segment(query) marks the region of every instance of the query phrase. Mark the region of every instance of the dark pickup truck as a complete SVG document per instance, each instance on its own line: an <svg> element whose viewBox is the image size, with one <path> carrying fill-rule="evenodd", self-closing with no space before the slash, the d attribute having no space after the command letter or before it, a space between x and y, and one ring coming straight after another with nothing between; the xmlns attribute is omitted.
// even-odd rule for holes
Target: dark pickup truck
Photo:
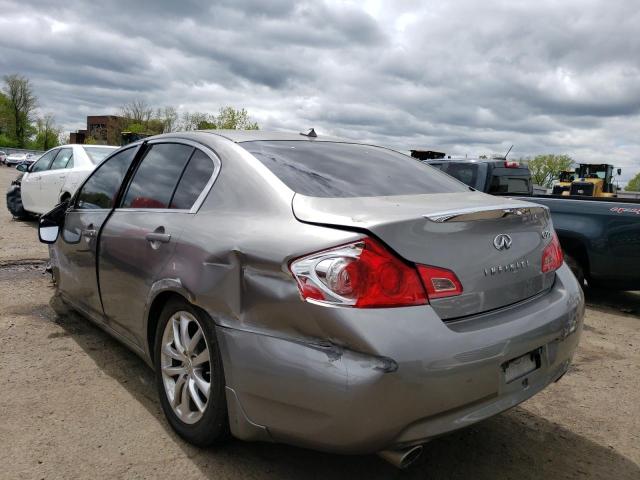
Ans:
<svg viewBox="0 0 640 480"><path fill-rule="evenodd" d="M624 290L640 290L640 203L633 200L615 198L605 199L586 197L547 195L534 195L521 199L547 206L550 210L554 226L565 254L565 260L581 283L585 280L591 286Z"/></svg>
<svg viewBox="0 0 640 480"><path fill-rule="evenodd" d="M510 161L503 159L482 159L478 158L452 159L442 159L423 160L423 162L448 174L477 190L494 195L529 195L533 193L531 174L528 167L516 161Z"/></svg>

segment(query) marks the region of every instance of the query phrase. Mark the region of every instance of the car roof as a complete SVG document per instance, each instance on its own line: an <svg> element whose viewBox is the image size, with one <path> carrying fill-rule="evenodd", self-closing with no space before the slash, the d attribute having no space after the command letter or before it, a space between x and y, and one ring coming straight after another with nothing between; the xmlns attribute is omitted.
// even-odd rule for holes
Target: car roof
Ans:
<svg viewBox="0 0 640 480"><path fill-rule="evenodd" d="M75 147L75 146L79 147L102 148L114 149L121 148L118 146L107 145L91 144L63 144L65 145L60 145L56 148L69 147Z"/></svg>
<svg viewBox="0 0 640 480"><path fill-rule="evenodd" d="M436 163L441 164L448 163L471 163L476 164L480 163L493 164L499 166L505 162L506 160L502 158L444 158L440 159L434 159L420 160L427 164ZM526 164L520 163L519 167L508 167L511 168L528 168Z"/></svg>
<svg viewBox="0 0 640 480"><path fill-rule="evenodd" d="M325 141L336 142L361 143L343 138L321 135L314 137L310 137L303 133L282 132L263 130L234 130L216 129L214 130L197 130L200 132L212 134L220 136L237 143L256 141Z"/></svg>

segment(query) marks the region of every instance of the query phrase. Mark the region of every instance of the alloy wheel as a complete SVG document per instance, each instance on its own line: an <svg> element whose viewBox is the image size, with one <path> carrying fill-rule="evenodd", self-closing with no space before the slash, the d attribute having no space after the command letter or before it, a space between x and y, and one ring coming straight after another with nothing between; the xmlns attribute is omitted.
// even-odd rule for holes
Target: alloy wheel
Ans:
<svg viewBox="0 0 640 480"><path fill-rule="evenodd" d="M164 329L160 355L160 364L165 393L171 407L176 416L184 423L193 424L200 420L208 405L211 389L211 363L209 349L202 326L194 315L186 311L178 311L171 316Z"/></svg>

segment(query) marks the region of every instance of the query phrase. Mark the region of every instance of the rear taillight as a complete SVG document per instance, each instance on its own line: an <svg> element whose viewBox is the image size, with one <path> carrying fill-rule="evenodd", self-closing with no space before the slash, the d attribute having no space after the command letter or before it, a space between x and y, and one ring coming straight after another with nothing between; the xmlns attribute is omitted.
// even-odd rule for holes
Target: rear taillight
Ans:
<svg viewBox="0 0 640 480"><path fill-rule="evenodd" d="M563 265L563 252L556 233L554 232L552 237L552 241L544 248L542 255L542 271L543 273L555 271Z"/></svg>
<svg viewBox="0 0 640 480"><path fill-rule="evenodd" d="M379 243L371 238L365 238L356 242L316 253L291 261L290 268L296 280L303 299L328 304L366 308L410 306L428 304L427 292L433 292L433 298L459 294L462 290L460 283L452 272L444 269L407 264ZM426 276L421 269L432 272L439 271L438 275ZM448 276L440 272L448 272Z"/></svg>
<svg viewBox="0 0 640 480"><path fill-rule="evenodd" d="M417 267L428 294L429 299L433 299L459 295L463 292L462 286L455 273L450 270L431 266L418 265Z"/></svg>
<svg viewBox="0 0 640 480"><path fill-rule="evenodd" d="M505 161L504 163L504 167L509 168L519 168L520 166L520 165L519 161Z"/></svg>

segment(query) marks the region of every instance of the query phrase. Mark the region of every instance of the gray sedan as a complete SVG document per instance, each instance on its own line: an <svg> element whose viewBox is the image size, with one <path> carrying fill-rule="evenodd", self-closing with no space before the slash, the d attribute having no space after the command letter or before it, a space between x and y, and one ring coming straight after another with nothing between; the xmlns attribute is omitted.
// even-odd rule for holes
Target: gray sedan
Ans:
<svg viewBox="0 0 640 480"><path fill-rule="evenodd" d="M513 407L560 378L567 370L579 340L584 309L583 293L564 260L546 207L482 194L435 169L389 149L337 139L257 131L205 131L160 135L121 148L102 162L71 199L40 218L40 239L51 244L51 258L58 297L125 343L155 369L161 403L170 424L186 440L200 446L212 445L232 434L239 439L280 442L340 453L377 453L399 467L408 466L420 453L425 442L437 436L472 424Z"/></svg>

